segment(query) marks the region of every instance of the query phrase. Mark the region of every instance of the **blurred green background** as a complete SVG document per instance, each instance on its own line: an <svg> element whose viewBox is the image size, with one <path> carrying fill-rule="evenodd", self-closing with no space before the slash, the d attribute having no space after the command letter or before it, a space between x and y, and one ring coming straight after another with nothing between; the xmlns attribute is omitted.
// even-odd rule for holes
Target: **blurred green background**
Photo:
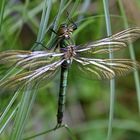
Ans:
<svg viewBox="0 0 140 140"><path fill-rule="evenodd" d="M105 140L107 136L107 131L109 114L110 96L110 90L109 81L99 81L90 79L74 72L74 68L69 72L66 100L66 107L64 115L64 123L67 123L71 129L72 129L78 140ZM35 42L39 28L43 6L43 1L33 0L10 0L5 2L5 7L2 6L4 0L1 0L1 13L3 7L4 11L3 19L0 25L0 51L9 50L30 50ZM133 73L123 77L116 78L116 91L114 115L112 138L112 140L140 140L140 123L136 90ZM36 99L29 118L27 121L26 127L24 135L27 136L37 133L43 130L48 130L54 127L56 123L57 104L59 87L59 72L56 77L45 86L39 88ZM103 0L81 0L71 18L78 23L79 29L74 33L74 37L76 44L82 44L99 39L103 38L107 36L103 5ZM140 26L140 0L122 0L123 7L126 13L129 27ZM109 6L111 22L111 28L113 33L119 32L125 28L123 20L124 18L121 14L119 5L117 0L110 0ZM62 128L42 136L34 138L36 140L69 140L71 139L66 130ZM0 93L0 114L1 114L13 95L10 91ZM60 4L60 0L53 0L50 15L49 24L53 21L58 11L57 11ZM8 140L11 132L13 122L12 121L0 136L0 140ZM140 61L140 39L134 43L134 48L137 61ZM67 16L66 11L70 11L75 1L72 1L68 7L64 12L61 17L59 24L64 23ZM129 48L116 53L119 57L126 58L130 58ZM51 32L48 32L44 41L44 45L49 41ZM2 72L3 76L6 72ZM19 98L15 101L18 102Z"/></svg>

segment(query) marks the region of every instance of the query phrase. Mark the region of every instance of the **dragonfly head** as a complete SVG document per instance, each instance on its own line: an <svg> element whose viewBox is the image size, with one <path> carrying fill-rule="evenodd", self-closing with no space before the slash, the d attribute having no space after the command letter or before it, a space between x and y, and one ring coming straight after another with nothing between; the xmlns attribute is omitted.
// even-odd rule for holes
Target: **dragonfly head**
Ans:
<svg viewBox="0 0 140 140"><path fill-rule="evenodd" d="M68 32L68 28L67 24L61 24L57 32L58 36L61 38L69 38Z"/></svg>
<svg viewBox="0 0 140 140"><path fill-rule="evenodd" d="M77 25L75 24L73 24L69 26L66 24L61 24L57 32L57 33L60 38L69 39L70 39L73 32L73 31L77 29Z"/></svg>

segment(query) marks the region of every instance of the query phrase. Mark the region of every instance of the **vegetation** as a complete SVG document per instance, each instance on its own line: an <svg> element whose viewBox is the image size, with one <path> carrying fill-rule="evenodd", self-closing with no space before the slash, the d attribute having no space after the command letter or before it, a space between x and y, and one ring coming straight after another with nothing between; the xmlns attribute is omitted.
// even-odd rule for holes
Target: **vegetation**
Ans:
<svg viewBox="0 0 140 140"><path fill-rule="evenodd" d="M140 26L139 18L140 12L140 4L139 0L127 0L127 4L124 0L113 0L109 3L105 0L101 1L97 0L88 0L82 1L78 0L74 1L70 0L46 0L40 1L36 0L32 1L27 0L23 1L16 0L1 0L0 5L0 51L11 50L42 50L47 49L35 42L39 42L48 47L52 46L56 35L49 29L57 30L60 24L64 23L68 23L68 16L78 25L78 29L73 34L75 45L83 44L106 37L110 31L110 35L130 27ZM102 81L91 79L84 76L79 73L75 73L76 67L73 66L70 70L68 78L68 85L66 99L66 106L64 116L64 122L69 126L67 129L63 128L58 129L55 131L47 132L43 135L33 138L41 140L46 139L64 140L68 139L77 140L89 140L93 139L98 140L140 140L139 114L140 110L140 94L139 73L136 71L128 75L121 77L115 79L115 87L106 80ZM56 123L57 104L58 96L60 73L57 73L55 78L46 83L45 80L40 86L36 83L32 84L30 83L24 89L22 86L15 89L13 88L0 88L0 140L19 140L51 129L55 127ZM130 44L128 48L114 54L114 57L135 59L140 62L139 51L140 51L139 46L140 40L137 40L134 44ZM1 80L10 74L14 74L16 70L14 66L9 67L2 64L0 66L0 76ZM106 17L110 16L111 21Z"/></svg>

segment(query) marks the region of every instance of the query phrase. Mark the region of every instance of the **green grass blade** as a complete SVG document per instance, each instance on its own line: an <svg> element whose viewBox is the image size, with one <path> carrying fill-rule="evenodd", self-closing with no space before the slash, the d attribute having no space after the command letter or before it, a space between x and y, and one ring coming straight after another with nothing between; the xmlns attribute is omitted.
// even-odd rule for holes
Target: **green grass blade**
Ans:
<svg viewBox="0 0 140 140"><path fill-rule="evenodd" d="M49 18L52 5L52 1L50 0L47 1L47 0L44 1L44 6L41 20L38 34L37 38L37 42L41 41L44 37L46 29L48 25L48 22Z"/></svg>
<svg viewBox="0 0 140 140"><path fill-rule="evenodd" d="M72 16L73 16L75 11L78 11L75 9L77 9L80 2L80 0L79 0L75 1L75 3L73 5L72 10L71 8L70 13L68 10L69 14L70 15L68 15L70 19ZM68 22L68 18L67 17L66 24Z"/></svg>
<svg viewBox="0 0 140 140"><path fill-rule="evenodd" d="M44 6L43 9L41 20L38 33L36 42L42 42L44 38L48 25L48 23L49 19L52 6L52 1L50 0L46 1L48 0L45 0L43 3ZM39 48L39 45L35 44L34 45L32 48L33 49L37 48L35 47Z"/></svg>
<svg viewBox="0 0 140 140"><path fill-rule="evenodd" d="M15 71L17 67L15 66L14 66L10 68L7 72L0 80L0 82L4 81L7 77L8 79L8 75L9 76ZM17 71L17 73L18 73L18 72Z"/></svg>
<svg viewBox="0 0 140 140"><path fill-rule="evenodd" d="M133 75L134 73L134 77L136 89L137 94L138 104L139 114L140 112L140 82L138 70L134 71ZM118 3L120 8L121 14L123 18L124 28L128 28L129 27L126 14L121 0L118 0ZM135 61L136 60L135 53L133 48L133 44L131 43L129 43L129 47L128 45L131 59Z"/></svg>
<svg viewBox="0 0 140 140"><path fill-rule="evenodd" d="M15 110L11 110L13 111L9 113L11 114L8 114L11 108L13 104L17 98L20 92L20 90L18 90L15 94L6 108L0 118L0 134L3 132L9 122L13 117L16 112L19 105L18 105L13 109ZM7 116L8 115L8 118Z"/></svg>
<svg viewBox="0 0 140 140"><path fill-rule="evenodd" d="M110 103L109 118L108 129L107 140L111 140L112 130L112 126L114 114L114 109L115 95L115 80L113 79L114 80L110 80ZM109 9L109 5L108 0L103 0L104 8L105 16L106 24L107 34L108 36L112 35L111 26L110 16ZM109 56L110 59L114 58L113 57L113 53L110 53Z"/></svg>
<svg viewBox="0 0 140 140"><path fill-rule="evenodd" d="M35 85L37 84L31 83L29 84L28 84L25 88L23 92L22 98L20 102L20 105L18 109L14 124L13 130L11 135L10 140L21 140L22 138L26 123L27 119L29 115L34 101L37 93L36 90L37 92L37 87L39 86ZM51 5L51 0L45 0L44 7L43 12L44 10L41 20L41 22L38 35L37 39L40 41L43 37L44 39L45 32L48 25L49 15L50 17Z"/></svg>
<svg viewBox="0 0 140 140"><path fill-rule="evenodd" d="M36 88L31 92L33 92L32 96L33 95L30 101L30 103L28 107L28 111L27 109L25 120L27 120L29 115L30 115L30 111L31 111L33 105L37 94L39 83L38 83L36 84L35 85L33 88ZM24 121L23 124L24 127L26 125L26 121Z"/></svg>
<svg viewBox="0 0 140 140"><path fill-rule="evenodd" d="M2 123L3 120L6 116L15 101L16 100L20 92L20 90L18 90L12 98L9 104L8 105L1 116L0 118L0 124ZM1 126L1 125L0 125ZM1 129L1 128L0 129Z"/></svg>
<svg viewBox="0 0 140 140"><path fill-rule="evenodd" d="M8 116L8 117L4 123L5 124L0 125L1 126L3 127L0 127L0 135L1 135L3 131L4 131L6 127L12 119L16 112L18 108L18 104L14 109Z"/></svg>
<svg viewBox="0 0 140 140"><path fill-rule="evenodd" d="M28 137L23 138L23 140L27 140L35 138L41 136L45 134L47 134L55 130L53 129L55 128L41 132L38 133Z"/></svg>
<svg viewBox="0 0 140 140"><path fill-rule="evenodd" d="M82 5L81 10L80 8L80 13L78 13L77 23L76 23L78 27L78 29L77 33L78 33L78 31L82 30L81 26L82 25L79 26L79 20L80 21L81 21L85 18L84 17L83 13L87 13L86 12L88 9L91 2L91 0L87 0L83 2ZM74 34L73 36L74 36L75 41L77 37L76 34L75 35L74 33L76 32L72 33ZM78 2L77 5L78 7ZM88 22L88 20L86 21ZM81 29L79 29L80 27ZM88 24L89 23L87 23L87 24ZM84 26L83 27L84 29Z"/></svg>
<svg viewBox="0 0 140 140"><path fill-rule="evenodd" d="M59 27L58 26L62 12L64 11L62 10L65 4L65 0L61 0L60 4L57 15L55 20L53 29L55 30ZM52 34L52 36L53 36L53 35Z"/></svg>
<svg viewBox="0 0 140 140"><path fill-rule="evenodd" d="M22 134L23 136L24 129L26 122L27 119L31 108L32 103L33 105L32 99L33 101L37 93L36 90L37 92L36 87L36 83L34 86L33 83L31 83L25 87L25 90L22 96L22 99L21 99L19 107L17 113L15 120L12 134L10 138L10 140L21 140L22 138Z"/></svg>
<svg viewBox="0 0 140 140"><path fill-rule="evenodd" d="M2 25L4 12L6 1L7 0L2 0L0 3L0 33L1 31Z"/></svg>
<svg viewBox="0 0 140 140"><path fill-rule="evenodd" d="M84 12L85 14L88 9L91 2L91 0L87 0L85 1L84 1L80 10L80 13L78 17L78 21L83 19L84 16L83 15Z"/></svg>
<svg viewBox="0 0 140 140"><path fill-rule="evenodd" d="M76 135L75 137L73 130L72 132L71 128L66 125L63 127L66 129L72 140L77 140Z"/></svg>
<svg viewBox="0 0 140 140"><path fill-rule="evenodd" d="M35 138L41 136L45 134L47 134L58 129L65 128L67 132L71 138L71 140L77 140L76 136L75 136L73 131L70 129L72 128L70 128L65 124L59 127L60 128L55 128L41 132L31 136L24 138L23 139L23 140L27 140Z"/></svg>

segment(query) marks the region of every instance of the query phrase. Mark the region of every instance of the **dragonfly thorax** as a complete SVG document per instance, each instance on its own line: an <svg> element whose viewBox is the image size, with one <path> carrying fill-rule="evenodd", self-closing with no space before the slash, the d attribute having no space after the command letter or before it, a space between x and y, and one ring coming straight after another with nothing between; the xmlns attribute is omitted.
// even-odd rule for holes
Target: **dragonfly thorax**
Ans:
<svg viewBox="0 0 140 140"><path fill-rule="evenodd" d="M59 49L62 50L60 51L64 53L63 57L64 61L62 64L63 67L66 68L67 68L72 64L73 58L76 54L75 50L75 46L74 45L70 45L64 48Z"/></svg>
<svg viewBox="0 0 140 140"><path fill-rule="evenodd" d="M64 54L64 59L68 61L68 60L72 61L73 58L76 54L75 50L75 46L74 45L70 45L64 48L61 48L61 52L65 53Z"/></svg>

